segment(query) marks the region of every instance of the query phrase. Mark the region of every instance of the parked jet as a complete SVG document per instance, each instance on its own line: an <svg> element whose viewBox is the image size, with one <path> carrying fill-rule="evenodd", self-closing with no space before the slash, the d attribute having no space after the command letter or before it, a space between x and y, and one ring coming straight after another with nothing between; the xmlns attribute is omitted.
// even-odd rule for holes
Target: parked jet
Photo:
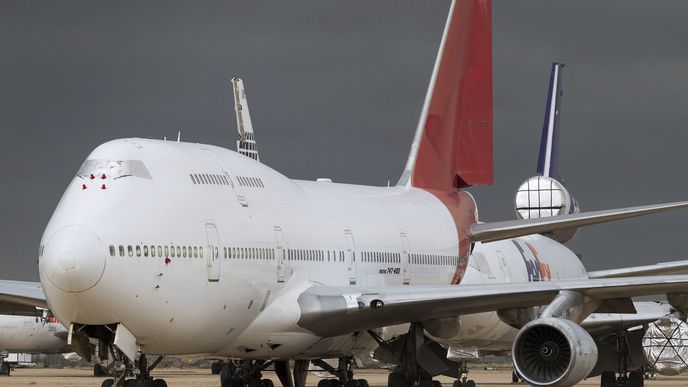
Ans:
<svg viewBox="0 0 688 387"><path fill-rule="evenodd" d="M10 364L3 361L5 357L8 353L61 353L71 352L67 343L67 329L52 316L45 319L39 317L0 315L0 374L6 375L10 375Z"/></svg>
<svg viewBox="0 0 688 387"><path fill-rule="evenodd" d="M432 376L442 373L459 376L460 368L446 359L454 344L510 352L521 378L537 386L569 386L590 375L598 361L598 343L580 324L594 312L634 312L630 297L657 294L679 295L668 299L676 302L688 284L688 275L591 278L579 258L565 246L544 234L688 206L683 202L490 223L479 222L477 203L464 188L492 182L492 99L491 4L489 0L457 0L452 4L407 164L396 187L374 187L290 179L254 158L212 145L131 138L107 142L91 152L67 188L44 232L39 251L39 269L43 292L33 283L0 283L0 299L19 308L36 305L51 309L69 329L69 342L78 352L93 340L110 349L121 362L138 369L133 380L125 371L102 384L160 386L166 383L149 375L160 359L148 365L147 355L204 354L242 359L224 366L220 376L222 386L272 386L260 373L272 363L284 386L303 387L310 361L320 365L325 358L340 358L338 366L327 369L335 376L321 383L328 386L367 387L365 379L355 379L350 358L380 346L398 366L389 376L389 387L433 386ZM476 385L473 381L456 379L455 387ZM288 360L294 360L292 380Z"/></svg>

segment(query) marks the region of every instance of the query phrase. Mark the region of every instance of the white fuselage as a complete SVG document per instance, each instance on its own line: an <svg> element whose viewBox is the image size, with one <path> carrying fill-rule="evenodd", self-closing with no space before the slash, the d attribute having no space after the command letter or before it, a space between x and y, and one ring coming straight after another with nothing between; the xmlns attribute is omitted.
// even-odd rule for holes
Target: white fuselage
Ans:
<svg viewBox="0 0 688 387"><path fill-rule="evenodd" d="M68 352L69 348L67 344L67 330L61 323L54 321L42 321L40 318L20 316L0 315L0 352L5 353L9 352L32 353L59 353Z"/></svg>
<svg viewBox="0 0 688 387"><path fill-rule="evenodd" d="M299 310L296 297L309 286L408 286L451 283L456 270L459 247L456 224L446 206L431 193L412 187L375 187L291 180L265 165L226 149L208 145L140 139L111 140L94 150L67 189L43 235L39 257L41 281L52 310L65 325L76 323L94 325L122 323L135 335L143 353L182 354L207 353L249 358L293 358L348 354L369 349L375 345L367 334L323 339L298 326ZM537 236L476 245L461 283L513 282L587 277L583 265L571 251L549 238ZM508 350L515 330L500 321L496 313L462 316L460 334L451 342L494 350Z"/></svg>

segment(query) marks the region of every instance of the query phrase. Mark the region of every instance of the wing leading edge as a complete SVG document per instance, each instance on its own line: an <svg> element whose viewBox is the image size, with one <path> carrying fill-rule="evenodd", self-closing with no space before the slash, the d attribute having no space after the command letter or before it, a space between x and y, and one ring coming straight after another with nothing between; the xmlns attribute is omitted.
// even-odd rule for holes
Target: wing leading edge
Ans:
<svg viewBox="0 0 688 387"><path fill-rule="evenodd" d="M576 292L596 300L609 300L639 296L658 295L675 292L684 292L688 285L688 275L671 276L652 276L633 278L587 279L548 282L508 283L492 284L424 286L400 286L377 288L370 288L313 286L297 297L301 314L298 325L320 336L329 337L372 328L460 315L549 304L559 293L565 291Z"/></svg>

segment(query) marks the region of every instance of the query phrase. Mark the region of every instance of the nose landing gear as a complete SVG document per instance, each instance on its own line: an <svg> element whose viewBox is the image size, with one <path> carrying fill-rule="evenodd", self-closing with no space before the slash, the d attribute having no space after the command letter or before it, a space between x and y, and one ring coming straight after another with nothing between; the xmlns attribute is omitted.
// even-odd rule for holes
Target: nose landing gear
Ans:
<svg viewBox="0 0 688 387"><path fill-rule="evenodd" d="M149 372L154 369L164 357L158 356L154 362L149 367L145 354L140 354L135 366L118 351L113 351L115 362L123 362L125 367L113 367L113 378L104 380L100 387L167 387L166 381L162 379L154 379ZM126 379L127 376L136 376L132 379Z"/></svg>

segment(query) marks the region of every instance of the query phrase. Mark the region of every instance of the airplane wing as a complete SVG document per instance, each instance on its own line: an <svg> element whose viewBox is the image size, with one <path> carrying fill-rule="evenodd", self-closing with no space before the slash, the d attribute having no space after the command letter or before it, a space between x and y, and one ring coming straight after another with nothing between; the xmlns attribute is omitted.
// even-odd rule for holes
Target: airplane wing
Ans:
<svg viewBox="0 0 688 387"><path fill-rule="evenodd" d="M588 272L588 278L612 278L638 276L657 275L662 275L683 274L688 273L688 260L683 260L681 261L665 262L652 265L648 265L613 269Z"/></svg>
<svg viewBox="0 0 688 387"><path fill-rule="evenodd" d="M314 286L301 293L297 301L302 312L297 325L321 336L337 336L354 331L418 321L513 308L547 305L562 291L573 291L597 300L609 300L639 296L658 295L675 292L685 292L688 287L688 275L671 276L651 276L631 278L588 279L542 282L425 286L399 286L375 288Z"/></svg>
<svg viewBox="0 0 688 387"><path fill-rule="evenodd" d="M573 228L651 214L675 209L688 207L688 201L606 210L586 212L541 218L474 224L471 229L470 238L472 242L489 242L533 234L549 232L557 230Z"/></svg>
<svg viewBox="0 0 688 387"><path fill-rule="evenodd" d="M15 281L7 280L0 280L0 314L38 316L42 316L42 310L37 310L37 308L48 309L48 305L40 283L36 282Z"/></svg>

